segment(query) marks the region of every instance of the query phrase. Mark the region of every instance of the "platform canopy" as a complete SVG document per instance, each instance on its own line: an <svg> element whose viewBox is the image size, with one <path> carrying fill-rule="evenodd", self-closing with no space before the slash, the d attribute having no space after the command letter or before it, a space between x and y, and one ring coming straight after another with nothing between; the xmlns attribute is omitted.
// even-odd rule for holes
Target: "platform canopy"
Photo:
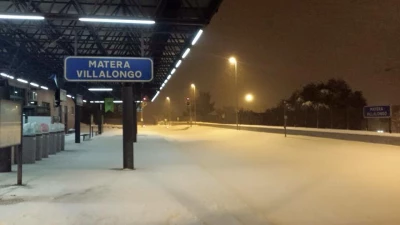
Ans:
<svg viewBox="0 0 400 225"><path fill-rule="evenodd" d="M77 89L80 94L84 94L88 100L96 100L108 96L120 97L119 88L122 83L75 83L65 82L63 78L63 61L65 57L74 55L83 56L102 56L151 57L154 62L154 80L148 83L135 83L135 98L139 99L146 95L150 98L155 96L178 62L189 48L192 48L193 41L202 29L208 24L223 0L32 0L28 1L18 0L0 1L0 72L5 74L54 89L56 88L54 81L49 78L55 75L59 81L59 85L71 94ZM144 20L146 24L82 21L86 18L99 19ZM112 87L114 91L106 94L93 93L88 91L88 87ZM34 16L35 20L27 19L16 19L10 17L21 16Z"/></svg>

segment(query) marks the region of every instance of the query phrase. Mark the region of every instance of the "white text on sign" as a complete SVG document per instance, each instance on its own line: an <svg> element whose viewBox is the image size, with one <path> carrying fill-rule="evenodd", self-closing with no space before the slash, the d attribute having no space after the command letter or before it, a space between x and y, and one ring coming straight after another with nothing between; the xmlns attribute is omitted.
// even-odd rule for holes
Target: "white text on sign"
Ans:
<svg viewBox="0 0 400 225"><path fill-rule="evenodd" d="M90 70L78 70L76 71L78 78L134 78L141 78L142 76L142 72L140 71L128 70L123 71L117 70L103 70L98 71ZM125 62L116 60L103 60L99 61L95 60L89 60L88 63L89 68L102 68L109 69L107 68L116 69L120 68L123 69L131 69L129 64L126 60Z"/></svg>

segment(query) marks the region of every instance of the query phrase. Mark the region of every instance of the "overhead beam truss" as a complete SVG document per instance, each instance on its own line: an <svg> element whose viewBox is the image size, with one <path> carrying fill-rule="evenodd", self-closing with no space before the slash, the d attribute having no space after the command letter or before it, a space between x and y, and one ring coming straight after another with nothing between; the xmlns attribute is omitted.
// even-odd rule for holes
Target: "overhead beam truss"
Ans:
<svg viewBox="0 0 400 225"><path fill-rule="evenodd" d="M145 92L140 95L153 96L181 55L199 29L207 24L217 9L222 0L148 0L144 1L132 0L87 0L83 1L75 0L32 0L28 1L20 0L0 1L0 13L19 14L41 14L47 18L43 21L14 21L0 20L0 72L6 71L33 81L37 81L48 85L52 85L48 78L51 74L63 75L63 59L67 56L74 54L75 35L78 45L77 54L85 56L142 56L151 57L154 62L155 77L152 82L144 85L140 90ZM77 19L84 16L117 17L129 17L137 19L151 19L157 22L155 26L85 23L81 22ZM66 84L65 88L74 88L74 85ZM115 84L101 84L105 86Z"/></svg>

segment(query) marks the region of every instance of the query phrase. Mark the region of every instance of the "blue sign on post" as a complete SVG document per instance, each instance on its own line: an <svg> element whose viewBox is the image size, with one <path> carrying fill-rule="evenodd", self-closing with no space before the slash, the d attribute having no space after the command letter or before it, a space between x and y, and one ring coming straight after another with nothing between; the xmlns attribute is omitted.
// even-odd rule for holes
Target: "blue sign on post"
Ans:
<svg viewBox="0 0 400 225"><path fill-rule="evenodd" d="M390 118L391 116L391 106L389 105L385 105L387 106L365 106L363 110L364 119L365 118Z"/></svg>
<svg viewBox="0 0 400 225"><path fill-rule="evenodd" d="M72 82L150 82L153 78L153 61L149 58L119 57L93 57L71 56L64 59L64 75L66 80Z"/></svg>

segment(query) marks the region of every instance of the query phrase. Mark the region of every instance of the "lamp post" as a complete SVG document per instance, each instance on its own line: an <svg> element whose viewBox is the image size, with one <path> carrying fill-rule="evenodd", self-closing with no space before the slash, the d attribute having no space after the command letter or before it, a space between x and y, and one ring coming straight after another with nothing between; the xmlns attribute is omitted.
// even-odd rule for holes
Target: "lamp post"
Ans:
<svg viewBox="0 0 400 225"><path fill-rule="evenodd" d="M192 83L191 86L192 89L193 87L193 93L194 109L194 121L196 125L197 123L197 112L196 107L197 109L196 102L196 88L195 84Z"/></svg>
<svg viewBox="0 0 400 225"><path fill-rule="evenodd" d="M142 127L144 127L144 109L147 105L147 101L146 103L147 100L145 96L140 103L141 105L141 119Z"/></svg>
<svg viewBox="0 0 400 225"><path fill-rule="evenodd" d="M168 105L168 118L170 126L171 126L171 104L170 99L171 98L167 97L166 98Z"/></svg>
<svg viewBox="0 0 400 225"><path fill-rule="evenodd" d="M234 67L235 77L235 83L236 99L236 107L235 105L236 111L235 109L236 113L236 127L238 131L239 129L239 123L238 119L239 121L238 115L239 111L238 106L239 105L238 100L238 88L237 75L238 77L237 70L237 61L235 57L230 57L229 60L230 64L234 65L235 69Z"/></svg>

